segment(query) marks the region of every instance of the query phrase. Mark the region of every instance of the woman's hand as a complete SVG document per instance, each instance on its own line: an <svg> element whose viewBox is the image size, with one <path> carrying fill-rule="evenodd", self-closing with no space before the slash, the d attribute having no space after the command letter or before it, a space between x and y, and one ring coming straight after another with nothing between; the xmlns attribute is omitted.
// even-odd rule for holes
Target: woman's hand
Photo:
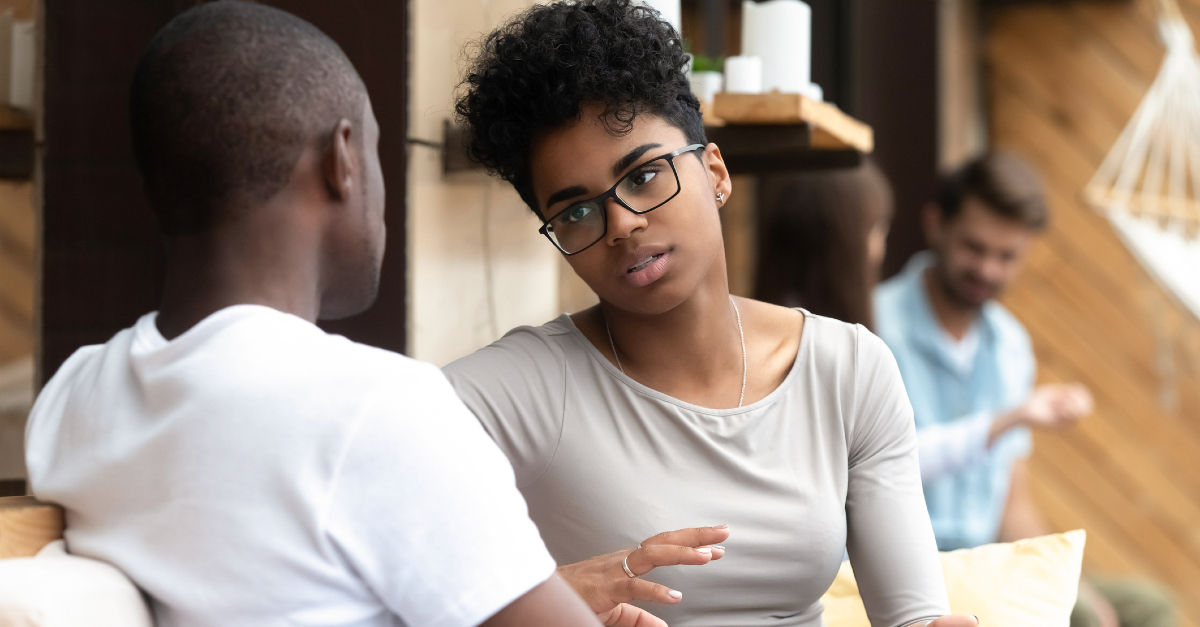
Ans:
<svg viewBox="0 0 1200 627"><path fill-rule="evenodd" d="M728 538L730 533L726 524L715 527L690 528L662 533L647 539L637 549L618 551L579 562L559 567L558 572L584 600L606 626L631 627L665 627L665 623L645 611L627 604L632 601L649 601L672 604L682 600L682 593L640 578L659 566L688 565L703 565L724 555L725 549L717 544ZM626 564L635 577L631 578L625 571Z"/></svg>

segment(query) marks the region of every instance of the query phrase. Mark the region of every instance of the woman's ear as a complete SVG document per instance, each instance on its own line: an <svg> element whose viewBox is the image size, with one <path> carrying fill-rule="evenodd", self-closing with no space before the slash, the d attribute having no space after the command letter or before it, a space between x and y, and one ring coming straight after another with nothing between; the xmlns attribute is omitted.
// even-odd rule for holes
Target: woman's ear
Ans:
<svg viewBox="0 0 1200 627"><path fill-rule="evenodd" d="M343 202L348 200L351 196L359 164L352 142L353 127L347 119L341 119L336 126L321 161L323 174L326 186L332 198Z"/></svg>
<svg viewBox="0 0 1200 627"><path fill-rule="evenodd" d="M719 147L714 143L709 143L706 147L703 154L703 160L705 164L710 182L710 187L713 191L714 199L718 208L723 207L728 201L732 191L731 178L722 158Z"/></svg>

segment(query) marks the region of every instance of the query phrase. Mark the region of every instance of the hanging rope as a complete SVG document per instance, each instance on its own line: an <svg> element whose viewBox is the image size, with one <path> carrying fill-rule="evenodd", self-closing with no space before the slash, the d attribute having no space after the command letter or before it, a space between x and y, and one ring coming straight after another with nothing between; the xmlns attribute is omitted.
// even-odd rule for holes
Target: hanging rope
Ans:
<svg viewBox="0 0 1200 627"><path fill-rule="evenodd" d="M1200 192L1200 58L1196 51L1193 36L1175 0L1160 0L1160 32L1167 50L1162 66L1153 84L1117 141L1085 190L1086 199L1101 213L1125 212L1135 217L1155 219L1160 228L1177 232L1193 243L1200 232L1200 203L1197 199Z"/></svg>

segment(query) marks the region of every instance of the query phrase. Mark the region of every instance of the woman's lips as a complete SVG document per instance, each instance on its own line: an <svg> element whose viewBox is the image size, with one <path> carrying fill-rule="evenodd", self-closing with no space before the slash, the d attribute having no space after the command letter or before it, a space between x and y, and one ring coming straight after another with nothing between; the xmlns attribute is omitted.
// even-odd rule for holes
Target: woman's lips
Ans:
<svg viewBox="0 0 1200 627"><path fill-rule="evenodd" d="M635 287L643 287L659 279L664 275L669 261L670 253L665 252L650 256L636 264L627 270L623 278Z"/></svg>

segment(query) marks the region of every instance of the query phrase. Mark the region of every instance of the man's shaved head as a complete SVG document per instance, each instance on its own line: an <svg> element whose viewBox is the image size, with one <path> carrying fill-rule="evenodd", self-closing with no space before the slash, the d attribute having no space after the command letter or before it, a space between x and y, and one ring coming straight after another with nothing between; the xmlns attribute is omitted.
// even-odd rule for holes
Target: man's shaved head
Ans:
<svg viewBox="0 0 1200 627"><path fill-rule="evenodd" d="M156 35L140 59L131 88L131 117L134 154L162 231L169 236L199 233L224 219L267 202L286 185L306 143L332 133L340 119L349 119L360 141L366 92L363 82L338 45L313 25L288 13L262 5L232 0L222 0L198 6L176 17Z"/></svg>

